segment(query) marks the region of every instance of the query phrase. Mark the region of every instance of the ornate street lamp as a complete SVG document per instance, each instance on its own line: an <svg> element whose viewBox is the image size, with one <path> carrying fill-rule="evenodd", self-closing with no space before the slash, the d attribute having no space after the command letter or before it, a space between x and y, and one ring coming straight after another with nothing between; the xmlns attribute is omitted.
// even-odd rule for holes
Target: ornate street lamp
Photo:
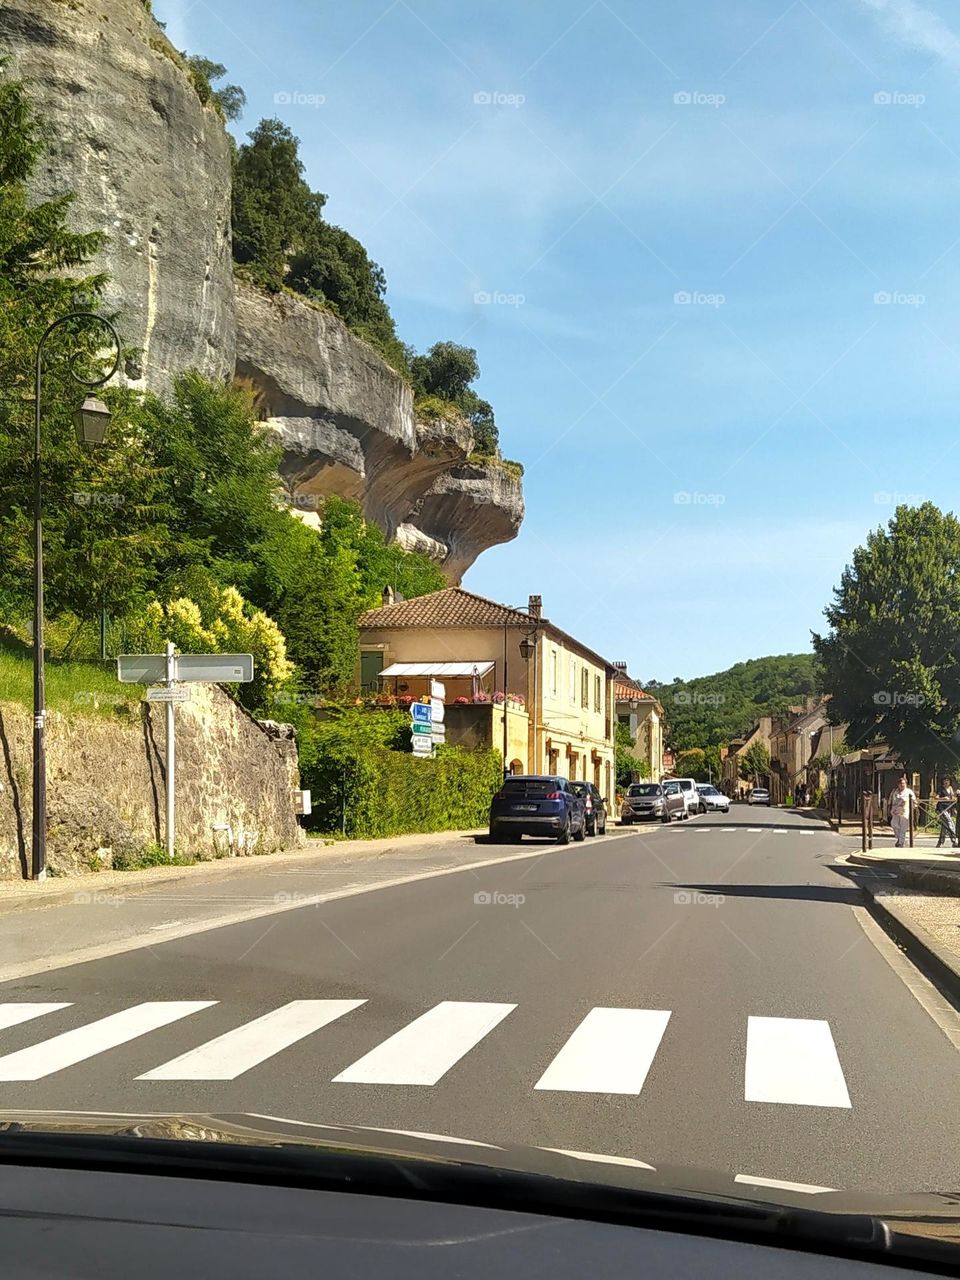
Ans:
<svg viewBox="0 0 960 1280"><path fill-rule="evenodd" d="M73 312L58 318L47 327L37 346L35 374L35 432L33 466L34 548L34 621L33 634L34 660L33 793L31 879L44 880L46 875L46 799L45 726L43 570L41 459L42 385L42 370L44 347L51 334L65 324L95 323L108 330L115 352L111 367L103 377L93 379L78 373L78 366L87 353L78 350L70 357L69 374L76 382L92 391L105 384L115 373L120 363L122 348L118 332L109 320L89 312ZM94 396L88 396L76 416L75 425L80 443L88 447L103 443L110 418L108 407Z"/></svg>

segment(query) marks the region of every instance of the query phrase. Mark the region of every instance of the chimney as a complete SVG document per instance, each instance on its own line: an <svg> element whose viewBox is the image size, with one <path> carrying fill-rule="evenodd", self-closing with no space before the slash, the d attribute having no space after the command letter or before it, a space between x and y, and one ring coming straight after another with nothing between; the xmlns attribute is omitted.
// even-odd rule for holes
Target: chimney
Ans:
<svg viewBox="0 0 960 1280"><path fill-rule="evenodd" d="M532 618L539 619L542 617L542 597L539 595L530 595L528 599L528 613Z"/></svg>
<svg viewBox="0 0 960 1280"><path fill-rule="evenodd" d="M613 663L614 668L620 673L625 676L627 673L627 663L624 661L618 661Z"/></svg>
<svg viewBox="0 0 960 1280"><path fill-rule="evenodd" d="M383 588L382 595L382 600L383 606L388 606L395 603L395 594L394 589L388 585Z"/></svg>

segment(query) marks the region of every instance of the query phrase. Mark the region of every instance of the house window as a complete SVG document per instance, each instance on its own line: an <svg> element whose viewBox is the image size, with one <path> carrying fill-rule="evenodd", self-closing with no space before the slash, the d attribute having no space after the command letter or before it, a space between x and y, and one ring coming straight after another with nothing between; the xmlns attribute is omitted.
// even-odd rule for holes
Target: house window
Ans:
<svg viewBox="0 0 960 1280"><path fill-rule="evenodd" d="M601 678L599 674L595 674L594 679L594 712L601 712Z"/></svg>
<svg viewBox="0 0 960 1280"><path fill-rule="evenodd" d="M552 697L556 697L558 692L558 653L555 647L551 651L550 689Z"/></svg>
<svg viewBox="0 0 960 1280"><path fill-rule="evenodd" d="M581 670L581 705L584 709L589 707L589 669L584 665Z"/></svg>
<svg viewBox="0 0 960 1280"><path fill-rule="evenodd" d="M576 662L571 656L569 659L569 700L571 705L574 705L576 701Z"/></svg>

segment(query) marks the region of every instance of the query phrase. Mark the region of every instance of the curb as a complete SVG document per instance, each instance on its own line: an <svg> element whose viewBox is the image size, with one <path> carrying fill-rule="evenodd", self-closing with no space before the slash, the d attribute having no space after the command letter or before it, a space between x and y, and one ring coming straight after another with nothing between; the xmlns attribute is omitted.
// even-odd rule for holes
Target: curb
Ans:
<svg viewBox="0 0 960 1280"><path fill-rule="evenodd" d="M924 928L913 921L907 922L896 909L894 900L877 896L869 885L861 884L871 915L922 973L956 1006L960 1008L960 960L946 951Z"/></svg>

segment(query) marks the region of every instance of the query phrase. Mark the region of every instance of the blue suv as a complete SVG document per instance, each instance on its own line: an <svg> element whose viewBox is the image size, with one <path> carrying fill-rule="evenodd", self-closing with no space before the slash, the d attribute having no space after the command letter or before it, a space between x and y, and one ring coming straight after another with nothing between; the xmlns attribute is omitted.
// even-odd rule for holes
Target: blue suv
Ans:
<svg viewBox="0 0 960 1280"><path fill-rule="evenodd" d="M489 818L489 836L491 840L520 840L524 834L551 836L560 844L567 844L571 838L583 842L587 831L587 821L584 800L564 777L546 775L511 775L505 779L501 788L492 799Z"/></svg>

